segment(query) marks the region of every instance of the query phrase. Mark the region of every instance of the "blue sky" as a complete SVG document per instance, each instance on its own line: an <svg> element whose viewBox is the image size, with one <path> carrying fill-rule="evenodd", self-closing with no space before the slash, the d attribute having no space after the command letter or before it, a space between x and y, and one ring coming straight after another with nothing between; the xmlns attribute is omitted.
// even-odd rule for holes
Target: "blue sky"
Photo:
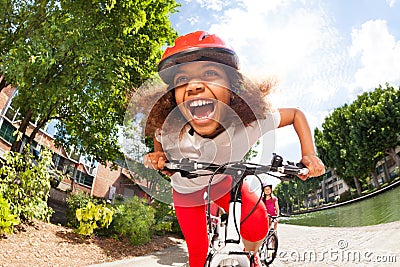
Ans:
<svg viewBox="0 0 400 267"><path fill-rule="evenodd" d="M397 87L400 85L400 0L341 0L331 1L316 0L312 1L300 0L234 0L230 1L214 0L183 0L178 12L171 16L172 25L181 35L197 30L203 30L220 35L234 47L240 58L242 72L248 77L255 79L274 77L279 82L275 93L271 96L271 100L276 107L299 107L306 113L312 130L320 126L326 116L335 108L347 103L351 103L360 93L372 90L380 84L388 83ZM300 160L300 150L295 133L292 128L278 130L274 150L290 160Z"/></svg>

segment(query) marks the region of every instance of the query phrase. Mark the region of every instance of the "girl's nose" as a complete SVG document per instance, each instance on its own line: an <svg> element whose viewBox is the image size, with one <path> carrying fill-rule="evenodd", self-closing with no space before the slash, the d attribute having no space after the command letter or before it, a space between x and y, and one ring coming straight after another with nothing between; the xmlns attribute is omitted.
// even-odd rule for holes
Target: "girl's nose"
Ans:
<svg viewBox="0 0 400 267"><path fill-rule="evenodd" d="M204 91L205 87L203 82L199 81L193 81L189 82L186 88L186 92L188 92L190 94L197 94L203 91Z"/></svg>

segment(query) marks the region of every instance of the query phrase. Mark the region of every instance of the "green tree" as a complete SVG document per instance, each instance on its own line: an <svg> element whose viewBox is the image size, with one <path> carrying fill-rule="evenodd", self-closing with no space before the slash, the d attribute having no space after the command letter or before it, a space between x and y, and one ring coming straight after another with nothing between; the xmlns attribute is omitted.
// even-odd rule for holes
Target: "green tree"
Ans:
<svg viewBox="0 0 400 267"><path fill-rule="evenodd" d="M351 104L350 109L352 114L351 119L352 128L350 133L355 145L360 152L358 153L371 160L364 162L368 163L374 180L377 184L376 164L386 154L390 155L398 168L400 165L400 160L395 151L396 146L400 144L399 134L400 130L400 90L386 84L386 88L378 87L373 92L367 92L361 95ZM384 178L387 183L388 178L385 174Z"/></svg>
<svg viewBox="0 0 400 267"><path fill-rule="evenodd" d="M365 172L365 170L361 170L362 163L356 149L352 144L352 140L350 138L350 126L348 118L348 111L349 109L347 103L343 106L335 109L330 116L326 117L322 125L323 130L321 131L316 128L314 132L315 141L318 153L322 161L328 166L335 169L336 173L350 186L354 186L357 190L358 195L361 195L362 189L361 190L360 178Z"/></svg>
<svg viewBox="0 0 400 267"><path fill-rule="evenodd" d="M278 197L279 201L280 209L283 210L288 213L292 212L293 210L294 196L293 198L294 186L293 188L294 184L292 181L282 181L282 182L278 184L274 190L276 196Z"/></svg>
<svg viewBox="0 0 400 267"><path fill-rule="evenodd" d="M315 129L314 135L318 152L324 162L329 166L335 169L338 174L350 185L355 184L359 196L361 193L361 186L359 181L371 175L376 187L380 188L377 177L376 168L376 164L386 153L392 157L397 166L400 166L400 160L398 156L395 152L395 147L400 144L399 138L400 126L400 90L390 86L387 84L385 89L380 86L371 92L359 95L355 101L349 105L345 105L334 110L332 114L326 118L322 126L322 131Z"/></svg>
<svg viewBox="0 0 400 267"><path fill-rule="evenodd" d="M57 119L59 132L56 138L56 144L68 147L72 146L77 150L93 156L100 162L112 161L121 156L118 144L118 125L122 125L128 95L131 90L153 75L164 45L172 42L177 33L172 28L168 17L178 6L174 0L118 0L68 1L38 0L34 1L2 0L1 5L4 11L0 13L0 67L1 85L11 84L19 89L13 103L22 115L23 119L19 128L19 137L25 134L30 121L36 121L36 126L29 138L28 143L32 142L36 133L50 120ZM12 151L19 151L23 140L18 137L12 147Z"/></svg>

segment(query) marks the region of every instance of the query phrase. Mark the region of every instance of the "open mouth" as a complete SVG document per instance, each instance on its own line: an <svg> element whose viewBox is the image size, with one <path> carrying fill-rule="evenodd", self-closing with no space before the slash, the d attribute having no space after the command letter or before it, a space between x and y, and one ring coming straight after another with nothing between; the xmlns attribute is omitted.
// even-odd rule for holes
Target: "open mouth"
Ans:
<svg viewBox="0 0 400 267"><path fill-rule="evenodd" d="M193 118L198 119L206 119L210 118L214 115L216 103L216 99L195 99L197 100L192 100L187 102L186 106L187 108L190 112Z"/></svg>

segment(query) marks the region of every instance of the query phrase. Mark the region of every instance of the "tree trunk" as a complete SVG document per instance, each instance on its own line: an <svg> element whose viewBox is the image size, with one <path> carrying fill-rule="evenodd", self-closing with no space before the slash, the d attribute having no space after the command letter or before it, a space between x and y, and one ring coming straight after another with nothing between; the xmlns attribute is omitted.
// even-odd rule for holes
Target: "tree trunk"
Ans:
<svg viewBox="0 0 400 267"><path fill-rule="evenodd" d="M37 126L34 129L28 139L27 143L31 145L36 135L39 131L42 126L48 121L47 118L42 118L39 122Z"/></svg>
<svg viewBox="0 0 400 267"><path fill-rule="evenodd" d="M378 180L377 176L376 169L374 168L371 173L372 175L373 180L376 188L378 189L382 188L381 187Z"/></svg>
<svg viewBox="0 0 400 267"><path fill-rule="evenodd" d="M320 199L316 190L315 188L314 193L314 194L316 198L316 205L318 209L320 205L319 201L320 203L319 199L320 201Z"/></svg>
<svg viewBox="0 0 400 267"><path fill-rule="evenodd" d="M22 152L23 147L22 149L23 138L29 125L29 123L31 119L33 114L33 110L29 109L26 113L24 117L21 122L21 124L18 130L17 137L13 143L10 150L16 152Z"/></svg>
<svg viewBox="0 0 400 267"><path fill-rule="evenodd" d="M361 196L362 195L362 191L361 186L359 180L355 175L353 178L357 191L358 196Z"/></svg>
<svg viewBox="0 0 400 267"><path fill-rule="evenodd" d="M40 120L37 126L33 131L30 136L27 142L31 145L36 135L39 131L41 127L42 127L48 122L51 115L54 109L56 108L57 104L56 102L48 111L47 115L43 115L43 116Z"/></svg>
<svg viewBox="0 0 400 267"><path fill-rule="evenodd" d="M6 81L4 76L2 75L0 75L0 91L1 93L2 89L8 86L8 83Z"/></svg>

